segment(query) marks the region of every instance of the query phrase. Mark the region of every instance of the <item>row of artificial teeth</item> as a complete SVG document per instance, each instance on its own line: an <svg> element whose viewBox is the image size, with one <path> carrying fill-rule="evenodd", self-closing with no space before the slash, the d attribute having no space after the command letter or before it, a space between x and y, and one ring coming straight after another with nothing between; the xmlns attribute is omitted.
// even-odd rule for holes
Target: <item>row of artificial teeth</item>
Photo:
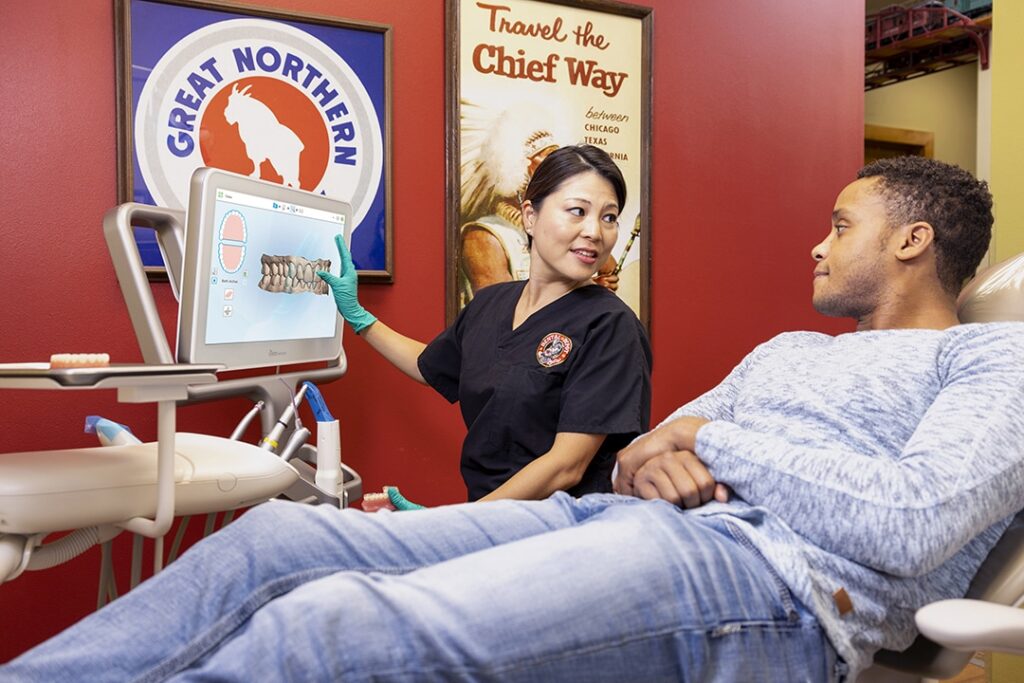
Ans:
<svg viewBox="0 0 1024 683"><path fill-rule="evenodd" d="M108 353L86 353L74 354L67 353L63 354L53 354L50 358L50 368L97 367L104 367L109 365L110 357Z"/></svg>
<svg viewBox="0 0 1024 683"><path fill-rule="evenodd" d="M327 294L328 290L327 283L319 278L314 282L306 281L295 278L285 277L281 275L264 275L259 282L257 286L266 291L276 293L303 293L307 292L315 294Z"/></svg>
<svg viewBox="0 0 1024 683"><path fill-rule="evenodd" d="M271 256L264 253L261 257L261 269L263 275L281 275L286 277L309 281L317 279L314 274L318 271L329 271L331 264L330 259L320 259L310 260L303 257L289 256Z"/></svg>
<svg viewBox="0 0 1024 683"><path fill-rule="evenodd" d="M329 271L331 264L330 259L316 259L312 260L299 256L277 256L262 254L261 259L262 278L258 284L260 288L270 292L327 294L328 286L315 274L319 271Z"/></svg>

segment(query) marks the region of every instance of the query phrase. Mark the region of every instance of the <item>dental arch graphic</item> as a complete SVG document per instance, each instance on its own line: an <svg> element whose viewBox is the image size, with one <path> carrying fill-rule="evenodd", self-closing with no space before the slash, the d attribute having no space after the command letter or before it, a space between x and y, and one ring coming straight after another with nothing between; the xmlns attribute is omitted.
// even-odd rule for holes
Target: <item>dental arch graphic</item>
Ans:
<svg viewBox="0 0 1024 683"><path fill-rule="evenodd" d="M315 274L319 271L330 271L331 259L308 259L302 256L261 254L262 276L258 284L259 288L272 293L298 294L309 293L317 295L326 295L329 291L327 283Z"/></svg>
<svg viewBox="0 0 1024 683"><path fill-rule="evenodd" d="M247 245L247 227L245 218L238 210L231 210L225 214L221 221L219 232L219 240L218 249L220 265L227 273L232 274L240 270L244 262Z"/></svg>

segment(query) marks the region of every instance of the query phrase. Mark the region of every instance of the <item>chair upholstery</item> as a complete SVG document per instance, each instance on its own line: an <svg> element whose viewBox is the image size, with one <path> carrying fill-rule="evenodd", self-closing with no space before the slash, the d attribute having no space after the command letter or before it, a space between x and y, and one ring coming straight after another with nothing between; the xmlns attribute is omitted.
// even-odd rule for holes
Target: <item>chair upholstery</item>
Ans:
<svg viewBox="0 0 1024 683"><path fill-rule="evenodd" d="M1014 605L1024 594L1024 510L1015 518L979 569L965 597L1006 605ZM960 672L968 662L972 653L957 651L945 648L922 635L918 637L908 649L902 652L882 650L875 657L875 662L888 668L934 678L949 678Z"/></svg>

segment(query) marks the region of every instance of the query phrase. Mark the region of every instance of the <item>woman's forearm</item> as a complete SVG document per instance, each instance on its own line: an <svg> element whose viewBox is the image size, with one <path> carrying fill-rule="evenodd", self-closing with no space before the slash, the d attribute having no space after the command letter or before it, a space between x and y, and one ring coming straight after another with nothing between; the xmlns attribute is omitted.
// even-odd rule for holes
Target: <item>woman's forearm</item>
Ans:
<svg viewBox="0 0 1024 683"><path fill-rule="evenodd" d="M581 481L584 473L606 437L602 435L563 432L557 434L552 449L531 462L496 489L480 500L516 499L527 500L544 499L556 491L570 489Z"/></svg>
<svg viewBox="0 0 1024 683"><path fill-rule="evenodd" d="M378 319L360 333L360 334L374 349L401 371L413 379L421 383L426 383L417 365L417 361L426 344L401 334L392 329Z"/></svg>

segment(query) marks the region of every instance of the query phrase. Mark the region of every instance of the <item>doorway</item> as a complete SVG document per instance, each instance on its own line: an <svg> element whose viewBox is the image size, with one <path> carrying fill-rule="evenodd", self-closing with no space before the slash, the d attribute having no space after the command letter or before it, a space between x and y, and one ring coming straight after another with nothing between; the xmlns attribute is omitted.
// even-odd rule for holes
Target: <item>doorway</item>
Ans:
<svg viewBox="0 0 1024 683"><path fill-rule="evenodd" d="M930 132L865 124L865 132L864 163L867 164L879 159L908 155L922 156L932 159L934 150L934 133Z"/></svg>

